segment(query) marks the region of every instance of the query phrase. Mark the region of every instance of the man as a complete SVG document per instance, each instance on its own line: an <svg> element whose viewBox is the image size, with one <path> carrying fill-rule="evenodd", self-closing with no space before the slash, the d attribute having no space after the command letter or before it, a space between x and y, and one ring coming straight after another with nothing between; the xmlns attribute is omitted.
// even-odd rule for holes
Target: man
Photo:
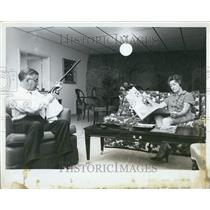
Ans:
<svg viewBox="0 0 210 210"><path fill-rule="evenodd" d="M56 116L52 117L50 123L46 118L46 112L50 104L54 101L55 97L55 92L45 95L40 94L37 89L38 83L38 79L39 75L37 71L33 69L27 69L20 72L18 76L20 81L20 86L12 99L8 103L12 110L12 116L14 131L17 133L26 133L26 140L24 144L24 168L31 168L34 162L40 158L40 143L43 137L44 131L48 130L55 134L56 148L56 152L59 159L62 163L65 159L65 156L69 155L73 150L72 144L70 140L69 126L69 122L65 120L58 120Z"/></svg>

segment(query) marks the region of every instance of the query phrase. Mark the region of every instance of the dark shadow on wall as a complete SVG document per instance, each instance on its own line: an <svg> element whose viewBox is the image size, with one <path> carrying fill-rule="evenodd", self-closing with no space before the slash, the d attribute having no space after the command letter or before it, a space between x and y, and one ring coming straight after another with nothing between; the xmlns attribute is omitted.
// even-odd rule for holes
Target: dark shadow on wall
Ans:
<svg viewBox="0 0 210 210"><path fill-rule="evenodd" d="M126 81L142 87L146 90L170 91L166 81L171 74L181 74L183 77L183 82L185 90L198 90L201 92L205 93L206 89L206 56L205 51L185 51L183 52L167 52L145 53L132 54L130 57L124 57L118 54L90 55L88 61L86 80L86 89L88 94L90 93L92 88L97 87L97 96L104 96L108 94L114 95L118 94L120 84Z"/></svg>

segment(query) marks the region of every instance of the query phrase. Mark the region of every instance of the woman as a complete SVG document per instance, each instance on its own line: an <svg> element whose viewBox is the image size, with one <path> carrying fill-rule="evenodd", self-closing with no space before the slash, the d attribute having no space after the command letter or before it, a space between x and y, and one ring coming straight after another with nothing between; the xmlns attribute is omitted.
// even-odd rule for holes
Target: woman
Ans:
<svg viewBox="0 0 210 210"><path fill-rule="evenodd" d="M172 91L172 93L165 101L161 103L162 107L167 107L167 108L169 112L169 117L165 117L161 115L156 115L155 118L156 126L159 127L167 127L171 125L178 125L176 124L187 122L194 119L195 115L192 111L195 103L194 99L191 93L188 92L182 88L182 77L176 74L171 76L168 79L168 84L170 87ZM161 161L166 160L164 161L168 162L168 158L171 148L172 147L168 144L163 142L162 143L158 152L156 156L151 158L152 160L157 161ZM152 103L151 99L147 102Z"/></svg>

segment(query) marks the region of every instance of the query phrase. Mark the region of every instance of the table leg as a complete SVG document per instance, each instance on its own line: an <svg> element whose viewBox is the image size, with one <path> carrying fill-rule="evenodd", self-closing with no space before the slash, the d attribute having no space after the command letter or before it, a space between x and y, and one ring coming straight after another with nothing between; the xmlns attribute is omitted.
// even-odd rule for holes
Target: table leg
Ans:
<svg viewBox="0 0 210 210"><path fill-rule="evenodd" d="M96 111L94 109L94 117L93 124L95 124L96 120Z"/></svg>
<svg viewBox="0 0 210 210"><path fill-rule="evenodd" d="M86 154L87 160L90 160L90 135L87 133L85 133L85 138L86 150Z"/></svg>
<svg viewBox="0 0 210 210"><path fill-rule="evenodd" d="M104 148L104 137L101 137L100 141L101 143L101 154L103 154Z"/></svg>

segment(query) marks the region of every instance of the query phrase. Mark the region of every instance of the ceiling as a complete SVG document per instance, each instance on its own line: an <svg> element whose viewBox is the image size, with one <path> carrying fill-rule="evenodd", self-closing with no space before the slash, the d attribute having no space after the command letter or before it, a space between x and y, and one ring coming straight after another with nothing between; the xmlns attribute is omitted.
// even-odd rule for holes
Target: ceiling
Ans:
<svg viewBox="0 0 210 210"><path fill-rule="evenodd" d="M124 42L129 42L133 47L133 52L148 52L171 51L206 50L206 28L192 28L186 27L182 28L174 27L132 27L128 28L124 27L20 27L16 29L23 31L32 35L37 36L42 38L67 47L74 49L83 53L90 54L104 54L119 53L119 49L120 45Z"/></svg>

